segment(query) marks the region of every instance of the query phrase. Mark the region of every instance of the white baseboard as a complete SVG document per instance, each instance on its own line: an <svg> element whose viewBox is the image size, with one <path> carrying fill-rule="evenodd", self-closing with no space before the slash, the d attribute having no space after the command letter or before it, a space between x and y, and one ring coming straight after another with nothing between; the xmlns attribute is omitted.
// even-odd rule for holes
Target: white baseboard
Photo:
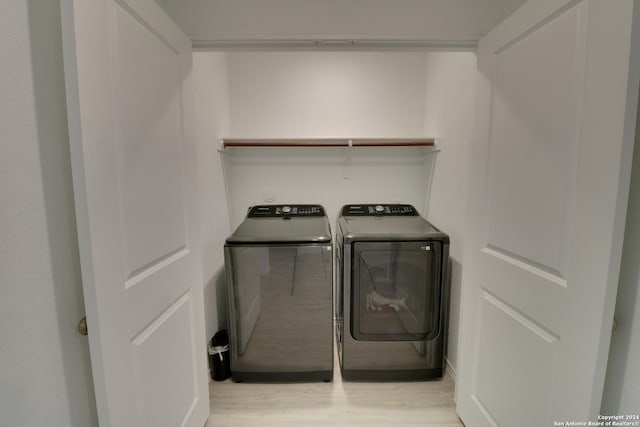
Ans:
<svg viewBox="0 0 640 427"><path fill-rule="evenodd" d="M445 368L446 370L449 374L455 383L457 377L455 367L454 369L450 362L445 356L446 367L445 365Z"/></svg>
<svg viewBox="0 0 640 427"><path fill-rule="evenodd" d="M446 371L452 379L454 383L454 392L453 399L457 404L456 398L457 378L456 370L455 369L447 358L445 358L446 365L445 368Z"/></svg>

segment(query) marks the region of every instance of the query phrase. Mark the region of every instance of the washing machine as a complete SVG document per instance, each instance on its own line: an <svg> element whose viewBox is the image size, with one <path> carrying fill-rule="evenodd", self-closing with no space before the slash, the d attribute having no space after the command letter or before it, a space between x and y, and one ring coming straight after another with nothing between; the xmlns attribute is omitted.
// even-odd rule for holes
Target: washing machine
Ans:
<svg viewBox="0 0 640 427"><path fill-rule="evenodd" d="M333 276L333 263L332 238L329 221L322 205L261 205L250 208L245 219L226 241L224 249L229 311L230 353L232 378L236 381L331 381L333 376L333 316L332 312Z"/></svg>
<svg viewBox="0 0 640 427"><path fill-rule="evenodd" d="M342 378L348 380L387 381L421 380L441 377L443 373L447 322L449 237L421 217L413 206L404 204L359 204L344 206L338 216L336 234L336 337Z"/></svg>

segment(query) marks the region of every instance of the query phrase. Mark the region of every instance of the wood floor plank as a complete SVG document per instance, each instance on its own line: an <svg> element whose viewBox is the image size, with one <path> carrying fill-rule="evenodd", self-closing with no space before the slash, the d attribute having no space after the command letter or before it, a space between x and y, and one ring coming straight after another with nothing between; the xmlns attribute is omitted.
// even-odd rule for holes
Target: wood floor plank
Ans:
<svg viewBox="0 0 640 427"><path fill-rule="evenodd" d="M235 383L230 380L210 383L211 412L207 427L222 426L396 426L415 425L435 427L463 427L456 414L453 398L454 384L448 373L442 380L410 382L357 382L341 381L337 359L334 366L334 381L330 383L319 382L303 383Z"/></svg>

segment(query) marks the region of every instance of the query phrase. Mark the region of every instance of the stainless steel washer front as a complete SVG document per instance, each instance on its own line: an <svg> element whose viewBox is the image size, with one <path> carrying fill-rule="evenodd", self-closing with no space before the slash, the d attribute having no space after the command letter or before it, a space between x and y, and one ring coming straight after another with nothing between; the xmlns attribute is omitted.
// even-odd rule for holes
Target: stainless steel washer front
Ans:
<svg viewBox="0 0 640 427"><path fill-rule="evenodd" d="M229 309L230 345L232 378L237 381L282 381L331 380L333 375L332 292L332 243L329 222L321 205L265 205L252 207L246 219L226 241L225 254Z"/></svg>

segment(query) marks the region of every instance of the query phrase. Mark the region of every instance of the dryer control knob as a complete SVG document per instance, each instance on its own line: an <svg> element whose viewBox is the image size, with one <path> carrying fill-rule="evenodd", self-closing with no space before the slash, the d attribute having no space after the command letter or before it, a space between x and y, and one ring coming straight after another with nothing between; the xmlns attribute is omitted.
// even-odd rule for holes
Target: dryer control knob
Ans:
<svg viewBox="0 0 640 427"><path fill-rule="evenodd" d="M291 211L291 207L289 206L286 206L282 207L282 212L285 213L290 213Z"/></svg>
<svg viewBox="0 0 640 427"><path fill-rule="evenodd" d="M375 206L375 211L379 213L381 213L385 211L384 206L380 205L376 205L378 206Z"/></svg>

